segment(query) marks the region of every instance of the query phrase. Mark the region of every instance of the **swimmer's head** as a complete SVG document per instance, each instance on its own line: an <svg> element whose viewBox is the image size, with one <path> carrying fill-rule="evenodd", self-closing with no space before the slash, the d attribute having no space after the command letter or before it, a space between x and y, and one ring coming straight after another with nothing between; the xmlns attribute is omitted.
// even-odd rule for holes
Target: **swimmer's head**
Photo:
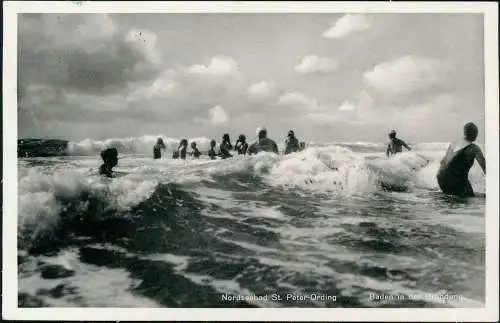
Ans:
<svg viewBox="0 0 500 323"><path fill-rule="evenodd" d="M210 145L212 148L216 146L216 140L212 139L210 142Z"/></svg>
<svg viewBox="0 0 500 323"><path fill-rule="evenodd" d="M292 137L295 136L293 129L292 131L291 129L288 133L288 137Z"/></svg>
<svg viewBox="0 0 500 323"><path fill-rule="evenodd" d="M244 142L245 142L246 138L247 137L243 134L240 134L238 138L239 141Z"/></svg>
<svg viewBox="0 0 500 323"><path fill-rule="evenodd" d="M181 146L187 147L188 145L188 140L186 139L182 139L180 143Z"/></svg>
<svg viewBox="0 0 500 323"><path fill-rule="evenodd" d="M389 133L389 138L392 139L394 139L396 136L396 132L397 131L393 130Z"/></svg>
<svg viewBox="0 0 500 323"><path fill-rule="evenodd" d="M116 148L109 148L104 150L103 150L100 155L103 160L104 164L105 164L110 167L115 167L118 163L118 153Z"/></svg>
<svg viewBox="0 0 500 323"><path fill-rule="evenodd" d="M266 138L267 136L267 132L266 128L263 128L262 126L258 132L258 138L261 139Z"/></svg>
<svg viewBox="0 0 500 323"><path fill-rule="evenodd" d="M470 122L464 125L464 135L465 139L472 142L476 140L478 135L478 129L476 125L474 123Z"/></svg>
<svg viewBox="0 0 500 323"><path fill-rule="evenodd" d="M159 145L163 145L164 143L163 139L160 137L157 139L157 144Z"/></svg>
<svg viewBox="0 0 500 323"><path fill-rule="evenodd" d="M224 136L221 138L225 141L230 141L230 137L228 133L226 133L222 135Z"/></svg>
<svg viewBox="0 0 500 323"><path fill-rule="evenodd" d="M196 142L191 142L191 148L194 149L195 149L197 145Z"/></svg>

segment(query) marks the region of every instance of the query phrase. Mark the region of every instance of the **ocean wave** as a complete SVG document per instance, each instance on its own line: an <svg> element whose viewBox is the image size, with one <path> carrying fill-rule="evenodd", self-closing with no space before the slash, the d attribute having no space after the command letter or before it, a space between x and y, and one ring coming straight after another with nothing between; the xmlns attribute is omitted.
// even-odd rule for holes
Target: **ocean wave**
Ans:
<svg viewBox="0 0 500 323"><path fill-rule="evenodd" d="M152 150L158 138L164 138L163 139L168 151L172 151L178 148L180 138L172 138L161 135L147 135L139 137L119 138L112 138L104 140L99 140L87 139L77 142L68 142L68 153L72 155L96 155L103 149L111 147L117 148L118 152L122 154L143 154L152 153ZM210 138L202 137L197 137L195 138L188 138L189 143L196 142L199 150L208 150L210 145Z"/></svg>
<svg viewBox="0 0 500 323"><path fill-rule="evenodd" d="M35 167L20 164L18 189L19 203L19 214L18 227L21 244L30 245L32 242L51 234L60 225L61 213L71 217L91 209L94 213L117 212L125 212L149 198L157 189L157 185L163 183L191 184L205 181L218 182L225 178L237 178L240 182L241 190L258 180L268 186L283 189L299 189L312 193L343 195L360 195L375 191L380 188L380 182L395 186L403 186L408 189L420 188L427 189L438 189L435 177L440 161L412 152L402 153L390 159L376 155L366 158L345 147L331 146L310 148L300 152L284 156L268 153L261 153L255 156L239 156L229 159L216 161L204 160L189 160L185 161L165 159L160 160L138 159L128 157L121 160L117 170L123 171L123 176L111 179L101 177L83 161L55 166L48 165ZM476 165L471 172L471 181L476 191L484 191L484 177Z"/></svg>
<svg viewBox="0 0 500 323"><path fill-rule="evenodd" d="M112 138L101 140L97 140L89 138L79 141L54 140L46 139L20 139L18 142L18 153L19 157L40 157L70 155L75 156L91 156L98 155L100 151L106 148L113 147L117 149L120 154L152 154L152 149L158 138L162 137L167 148L167 154L177 148L181 138L173 138L160 134L155 135L146 135L138 137ZM347 148L355 152L385 152L387 146L387 142L324 142L306 141L306 146L318 148L337 147L342 147ZM445 151L450 143L443 142L416 143L409 141L409 145L416 151ZM204 137L187 138L189 142L196 142L200 151L207 151L210 147L210 142L212 138ZM283 140L276 140L280 150L284 150L285 144ZM219 138L214 138L219 143ZM233 143L237 139L233 137Z"/></svg>

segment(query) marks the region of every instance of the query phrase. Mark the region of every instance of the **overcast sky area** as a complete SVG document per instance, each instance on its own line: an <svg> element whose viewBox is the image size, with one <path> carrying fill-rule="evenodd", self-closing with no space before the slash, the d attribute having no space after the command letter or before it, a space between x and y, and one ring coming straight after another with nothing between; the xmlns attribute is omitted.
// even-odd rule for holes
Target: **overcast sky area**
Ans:
<svg viewBox="0 0 500 323"><path fill-rule="evenodd" d="M480 130L479 142L484 140L483 15L477 14L203 14L19 14L18 19L18 137L45 137L75 140L162 134L173 138L206 136L220 139L222 132L229 132L234 140L240 132L252 138L257 127L266 126L271 138L283 139L289 129L294 129L299 139L309 141L386 141L388 130L396 129L400 138L413 142L453 141L460 136L464 122L475 121Z"/></svg>

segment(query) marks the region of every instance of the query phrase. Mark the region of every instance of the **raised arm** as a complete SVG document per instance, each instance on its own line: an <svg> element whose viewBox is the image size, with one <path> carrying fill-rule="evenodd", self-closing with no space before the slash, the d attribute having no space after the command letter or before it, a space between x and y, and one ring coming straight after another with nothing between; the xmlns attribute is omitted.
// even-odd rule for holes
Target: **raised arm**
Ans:
<svg viewBox="0 0 500 323"><path fill-rule="evenodd" d="M411 151L411 148L405 143L407 142L401 141L402 145L408 150Z"/></svg>
<svg viewBox="0 0 500 323"><path fill-rule="evenodd" d="M389 144L387 147L386 154L386 155L388 158L391 151L391 148Z"/></svg>

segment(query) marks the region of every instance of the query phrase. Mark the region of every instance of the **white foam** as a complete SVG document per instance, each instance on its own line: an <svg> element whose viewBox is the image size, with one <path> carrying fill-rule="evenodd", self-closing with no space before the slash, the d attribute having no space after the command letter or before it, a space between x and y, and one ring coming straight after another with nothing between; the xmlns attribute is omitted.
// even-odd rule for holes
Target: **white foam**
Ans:
<svg viewBox="0 0 500 323"><path fill-rule="evenodd" d="M134 287L139 281L130 277L130 275L125 269L112 269L100 267L83 263L78 260L78 250L66 250L66 251L54 257L39 257L46 263L62 266L75 271L75 275L70 277L58 279L48 280L42 279L39 274L19 278L19 292L33 295L41 289L51 289L63 283L69 288L76 288L76 294L68 294L59 298L37 295L43 302L53 307L73 307L77 306L100 307L159 307L160 305L153 300L131 293L130 289Z"/></svg>
<svg viewBox="0 0 500 323"><path fill-rule="evenodd" d="M127 210L148 198L154 191L158 183L196 183L204 180L213 181L214 176L229 176L239 173L259 177L272 187L287 188L299 188L305 191L343 195L352 197L376 190L375 182L380 178L390 183L425 189L438 190L436 175L439 165L439 161L443 153L435 151L419 153L405 152L388 159L380 153L357 153L345 147L328 146L326 147L311 147L303 151L283 156L270 153L260 153L254 156L237 156L224 160L174 160L167 158L156 160L142 156L127 155L122 157L116 170L127 173L123 176L112 179L106 179L96 175L100 159L96 156L91 158L69 157L65 163L58 159L55 165L34 166L24 163L19 165L19 183L18 187L19 205L19 228L21 237L37 236L41 232L49 232L58 223L58 215L61 210L61 199L75 199L77 203L82 193L86 193L103 198L111 209ZM471 170L469 177L475 191L485 192L485 177L476 163ZM89 172L89 165L94 168ZM82 209L87 206L82 202ZM428 166L422 167L428 162Z"/></svg>
<svg viewBox="0 0 500 323"><path fill-rule="evenodd" d="M90 174L82 169L78 170L71 169L61 170L56 170L52 173L48 173L42 169L34 167L20 173L18 192L19 203L18 226L20 238L27 243L36 239L43 235L50 234L59 222L59 214L63 209L62 200L72 201L78 209L85 209L88 205L85 201L80 199L81 194L86 193L96 196L106 201L110 207L119 210L126 210L136 205L151 195L157 183L153 180L146 180L140 176L127 176L111 180Z"/></svg>
<svg viewBox="0 0 500 323"><path fill-rule="evenodd" d="M102 149L112 147L117 148L118 152L122 154L127 153L152 154L153 147L155 144L158 138L162 137L167 148L167 152L177 149L181 138L172 138L160 134L158 135L146 135L139 137L117 138L112 138L101 140L86 139L78 142L68 142L68 152L72 155L98 155ZM199 150L208 150L210 145L210 138L202 137L197 137L193 138L187 138L190 143L194 141L196 142Z"/></svg>
<svg viewBox="0 0 500 323"><path fill-rule="evenodd" d="M374 189L368 170L365 166L363 159L348 149L340 147L335 146L329 147L309 148L301 152L285 156L273 165L269 177L271 185L300 187L305 189L343 194L351 194L355 192L362 192L369 191Z"/></svg>

